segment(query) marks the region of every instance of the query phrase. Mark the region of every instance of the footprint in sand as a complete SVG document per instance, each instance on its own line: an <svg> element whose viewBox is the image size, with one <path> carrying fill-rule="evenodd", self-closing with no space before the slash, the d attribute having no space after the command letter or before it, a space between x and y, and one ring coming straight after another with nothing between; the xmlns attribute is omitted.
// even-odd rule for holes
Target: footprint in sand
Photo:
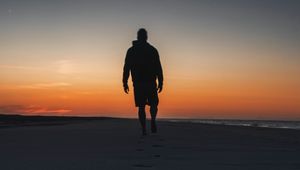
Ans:
<svg viewBox="0 0 300 170"><path fill-rule="evenodd" d="M157 158L161 157L161 155L157 154L153 156Z"/></svg>
<svg viewBox="0 0 300 170"><path fill-rule="evenodd" d="M159 141L164 142L162 141L166 141L164 139L160 138Z"/></svg>
<svg viewBox="0 0 300 170"><path fill-rule="evenodd" d="M138 144L142 144L146 142L144 140L140 140L139 139Z"/></svg>
<svg viewBox="0 0 300 170"><path fill-rule="evenodd" d="M137 149L135 150L137 151L144 151L144 149L139 148Z"/></svg>
<svg viewBox="0 0 300 170"><path fill-rule="evenodd" d="M146 168L150 168L154 166L150 165L138 164L134 164L133 167Z"/></svg>
<svg viewBox="0 0 300 170"><path fill-rule="evenodd" d="M157 144L153 144L152 147L164 147L164 145Z"/></svg>

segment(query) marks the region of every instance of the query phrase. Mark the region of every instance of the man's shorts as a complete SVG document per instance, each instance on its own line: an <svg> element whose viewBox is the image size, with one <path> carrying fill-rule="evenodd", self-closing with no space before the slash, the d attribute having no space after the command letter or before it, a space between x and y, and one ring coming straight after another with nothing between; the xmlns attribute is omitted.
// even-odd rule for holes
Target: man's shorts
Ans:
<svg viewBox="0 0 300 170"><path fill-rule="evenodd" d="M146 105L153 106L157 106L159 102L157 91L157 87L156 83L134 83L134 95L135 103L136 107L143 107Z"/></svg>

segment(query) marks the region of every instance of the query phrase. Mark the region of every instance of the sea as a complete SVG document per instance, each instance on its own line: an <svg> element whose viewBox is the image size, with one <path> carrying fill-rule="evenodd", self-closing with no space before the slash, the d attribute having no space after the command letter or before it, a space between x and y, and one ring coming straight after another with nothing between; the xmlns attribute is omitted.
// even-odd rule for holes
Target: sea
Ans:
<svg viewBox="0 0 300 170"><path fill-rule="evenodd" d="M290 121L270 120L240 120L232 119L234 120L228 119L167 119L167 121L174 122L188 122L193 123L212 124L223 125L240 126L259 127L268 128L272 128L289 129L293 129L300 130L300 121Z"/></svg>

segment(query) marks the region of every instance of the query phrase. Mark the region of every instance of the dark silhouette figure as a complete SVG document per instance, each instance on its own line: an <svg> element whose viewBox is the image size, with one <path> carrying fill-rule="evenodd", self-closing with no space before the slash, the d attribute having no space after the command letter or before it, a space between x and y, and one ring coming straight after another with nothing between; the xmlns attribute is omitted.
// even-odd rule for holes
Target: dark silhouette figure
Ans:
<svg viewBox="0 0 300 170"><path fill-rule="evenodd" d="M131 73L134 89L134 95L135 103L136 107L139 107L138 112L139 119L142 129L143 135L146 135L146 119L145 106L148 105L150 106L151 121L151 133L157 133L156 121L156 117L158 110L157 106L159 102L157 91L161 92L163 88L163 73L158 52L154 47L147 42L147 31L142 27L137 33L137 40L132 42L132 47L129 48L126 55L124 67L123 72L123 86L125 93L129 93L128 80L130 73ZM158 81L158 86L157 83L157 79Z"/></svg>

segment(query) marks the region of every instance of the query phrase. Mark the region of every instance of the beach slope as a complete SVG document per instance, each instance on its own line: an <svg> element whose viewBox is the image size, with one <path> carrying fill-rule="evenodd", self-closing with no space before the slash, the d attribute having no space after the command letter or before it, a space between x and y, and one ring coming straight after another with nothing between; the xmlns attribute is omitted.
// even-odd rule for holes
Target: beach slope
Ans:
<svg viewBox="0 0 300 170"><path fill-rule="evenodd" d="M76 119L76 121L68 120L58 123L54 120L50 123L36 123L28 125L4 126L0 128L0 169L16 169L29 170L42 169L46 170L59 169L110 169L114 170L139 169L185 170L194 169L231 169L264 169L300 170L300 130L279 129L217 125L172 122L160 121L158 124L160 133L154 134L149 133L146 137L141 136L138 121L133 119L92 119L84 120Z"/></svg>

